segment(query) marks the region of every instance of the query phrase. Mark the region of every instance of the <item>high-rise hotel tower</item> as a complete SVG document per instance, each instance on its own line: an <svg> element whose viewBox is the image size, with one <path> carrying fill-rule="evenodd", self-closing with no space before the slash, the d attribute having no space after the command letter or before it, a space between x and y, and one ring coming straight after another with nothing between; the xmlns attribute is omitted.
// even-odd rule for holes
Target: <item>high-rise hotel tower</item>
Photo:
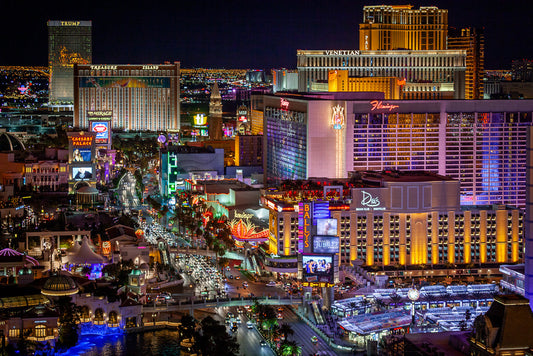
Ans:
<svg viewBox="0 0 533 356"><path fill-rule="evenodd" d="M90 122L95 118L99 120L108 119L111 123L113 129L161 131L177 131L180 127L180 63L176 62L172 64L152 65L75 65L75 81L74 126L83 129L89 128Z"/></svg>
<svg viewBox="0 0 533 356"><path fill-rule="evenodd" d="M92 63L92 21L48 21L48 59L50 71L49 102L54 103L71 103L74 101L73 78L73 70L74 64L88 64Z"/></svg>

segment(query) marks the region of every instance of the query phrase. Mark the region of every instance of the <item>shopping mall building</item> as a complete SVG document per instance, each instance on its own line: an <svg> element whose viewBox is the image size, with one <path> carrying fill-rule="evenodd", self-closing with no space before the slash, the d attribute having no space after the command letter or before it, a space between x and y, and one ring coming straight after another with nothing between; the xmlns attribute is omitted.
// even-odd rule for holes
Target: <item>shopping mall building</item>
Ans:
<svg viewBox="0 0 533 356"><path fill-rule="evenodd" d="M262 193L262 204L269 209L270 216L269 227L270 231L269 252L279 258L267 258L266 262L274 272L282 272L283 262L288 262L287 267L291 267L288 257L307 252L312 253L339 254L339 264L353 264L354 259L364 266L413 266L417 265L450 266L467 269L493 264L516 263L523 259L523 211L506 205L460 206L460 182L447 176L421 171L373 171L354 174L351 178L332 180L323 178L303 181L286 181L277 188L265 189ZM310 211L312 218L307 223L302 218L302 211ZM307 238L302 232L307 229L310 233ZM309 203L310 209L304 206Z"/></svg>
<svg viewBox="0 0 533 356"><path fill-rule="evenodd" d="M264 120L264 171L267 184L276 184L287 179L307 179L311 177L346 178L351 171L380 170L426 170L456 179L460 182L460 205L503 204L521 207L525 206L526 152L526 132L532 121L533 101L523 100L413 100L407 101L383 99L383 93L369 93L337 93L265 95L263 104Z"/></svg>

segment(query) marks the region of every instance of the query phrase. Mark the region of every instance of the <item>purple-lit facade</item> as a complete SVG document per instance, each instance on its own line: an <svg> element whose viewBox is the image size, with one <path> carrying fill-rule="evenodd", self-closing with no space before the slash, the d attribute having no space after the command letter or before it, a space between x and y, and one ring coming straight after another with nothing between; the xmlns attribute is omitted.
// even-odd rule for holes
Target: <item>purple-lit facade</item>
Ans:
<svg viewBox="0 0 533 356"><path fill-rule="evenodd" d="M529 300L531 309L533 309L533 185L532 181L533 177L533 127L528 127L527 129L528 135L526 168L527 176L526 183L527 181L526 192L526 201L525 224L525 256L524 260L525 264L524 277L524 289L525 291L524 296Z"/></svg>
<svg viewBox="0 0 533 356"><path fill-rule="evenodd" d="M480 205L503 204L525 207L526 168L526 134L532 121L533 101L519 100L495 100L489 101L461 100L387 101L380 99L351 100L339 94L320 95L295 95L279 96L267 95L264 100L265 154L264 165L267 183L273 183L288 179L306 179L311 177L346 178L349 171L384 170L390 169L409 170L426 170L457 179L461 182L461 205Z"/></svg>

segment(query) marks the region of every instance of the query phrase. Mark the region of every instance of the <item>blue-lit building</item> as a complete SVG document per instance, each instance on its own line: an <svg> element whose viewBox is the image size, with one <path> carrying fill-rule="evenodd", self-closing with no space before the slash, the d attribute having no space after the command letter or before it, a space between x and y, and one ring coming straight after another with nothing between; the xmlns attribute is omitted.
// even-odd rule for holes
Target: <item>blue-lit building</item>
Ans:
<svg viewBox="0 0 533 356"><path fill-rule="evenodd" d="M460 197L462 205L479 205L504 204L521 207L525 206L526 154L526 132L532 121L533 101L525 100L415 100L405 101L397 100L385 101L380 93L327 93L323 94L302 94L266 95L264 99L265 155L264 159L266 183L275 183L287 179L307 179L311 177L346 178L349 171L386 170L390 169L430 171L459 180L461 185Z"/></svg>

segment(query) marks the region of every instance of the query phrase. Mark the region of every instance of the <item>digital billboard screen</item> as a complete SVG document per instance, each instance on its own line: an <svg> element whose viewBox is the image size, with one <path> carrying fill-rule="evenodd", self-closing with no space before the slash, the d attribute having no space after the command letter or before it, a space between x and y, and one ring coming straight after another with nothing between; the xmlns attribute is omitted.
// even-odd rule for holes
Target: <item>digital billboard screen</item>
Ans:
<svg viewBox="0 0 533 356"><path fill-rule="evenodd" d="M331 255L302 255L302 275L305 282L333 282L333 259Z"/></svg>
<svg viewBox="0 0 533 356"><path fill-rule="evenodd" d="M77 148L73 150L73 156L72 158L74 162L90 162L91 160L91 154L92 150L89 148Z"/></svg>
<svg viewBox="0 0 533 356"><path fill-rule="evenodd" d="M325 253L329 254L329 253L333 254L339 252L339 237L335 236L314 236L312 246L313 244L313 253Z"/></svg>
<svg viewBox="0 0 533 356"><path fill-rule="evenodd" d="M91 131L96 133L95 142L101 144L107 144L109 139L109 122L107 121L91 121L90 123L91 127Z"/></svg>
<svg viewBox="0 0 533 356"><path fill-rule="evenodd" d="M72 170L72 175L74 180L78 180L91 179L93 178L93 174L92 167L73 167Z"/></svg>
<svg viewBox="0 0 533 356"><path fill-rule="evenodd" d="M330 218L326 219L317 219L317 235L337 236L337 219L333 219Z"/></svg>

